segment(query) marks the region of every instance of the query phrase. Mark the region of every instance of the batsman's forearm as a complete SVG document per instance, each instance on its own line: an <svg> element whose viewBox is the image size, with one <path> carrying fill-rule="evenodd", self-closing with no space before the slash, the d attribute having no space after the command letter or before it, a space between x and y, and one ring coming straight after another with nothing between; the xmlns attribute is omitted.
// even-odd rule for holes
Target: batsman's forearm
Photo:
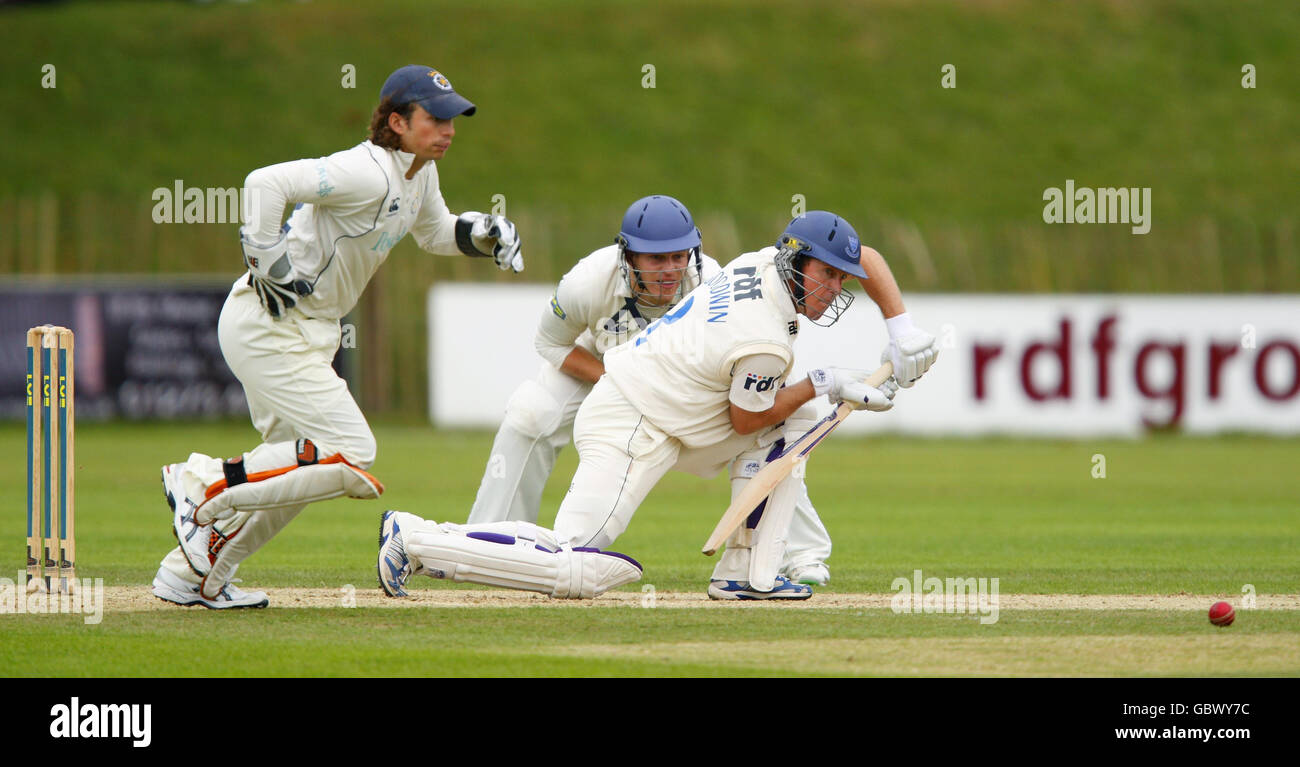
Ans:
<svg viewBox="0 0 1300 767"><path fill-rule="evenodd" d="M778 391L773 407L761 412L745 411L730 402L730 416L733 428L740 434L748 434L784 421L799 408L816 396L812 383L806 378L796 384L784 387Z"/></svg>
<svg viewBox="0 0 1300 767"><path fill-rule="evenodd" d="M598 381L605 371L604 364L584 348L577 346L567 356L560 368L561 372L583 381L594 383Z"/></svg>
<svg viewBox="0 0 1300 767"><path fill-rule="evenodd" d="M888 318L901 314L906 311L900 289L882 255L873 248L861 246L861 264L870 279L858 279L866 293L881 310L883 317Z"/></svg>

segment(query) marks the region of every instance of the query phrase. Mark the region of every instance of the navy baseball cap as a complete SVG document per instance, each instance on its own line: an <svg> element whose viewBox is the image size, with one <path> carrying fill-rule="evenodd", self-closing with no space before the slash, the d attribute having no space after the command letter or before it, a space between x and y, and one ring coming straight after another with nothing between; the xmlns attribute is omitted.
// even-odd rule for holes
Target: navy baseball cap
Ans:
<svg viewBox="0 0 1300 767"><path fill-rule="evenodd" d="M476 106L462 96L456 93L448 79L435 69L419 65L410 65L399 68L389 76L382 87L380 100L393 99L394 104L401 106L414 102L438 119L449 120L461 115L470 116L476 112Z"/></svg>

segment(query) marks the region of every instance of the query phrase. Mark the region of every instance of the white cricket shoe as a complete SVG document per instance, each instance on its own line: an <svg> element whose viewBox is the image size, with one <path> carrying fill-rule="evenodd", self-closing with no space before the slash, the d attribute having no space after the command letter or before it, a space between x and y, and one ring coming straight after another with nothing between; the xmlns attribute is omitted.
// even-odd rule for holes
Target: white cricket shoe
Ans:
<svg viewBox="0 0 1300 767"><path fill-rule="evenodd" d="M166 500L173 513L172 525L174 534L187 563L192 571L201 578L206 576L211 565L209 554L209 540L212 530L211 526L199 526L194 519L194 514L197 507L188 497L181 481L181 473L185 464L177 464L165 465L160 472Z"/></svg>
<svg viewBox="0 0 1300 767"><path fill-rule="evenodd" d="M788 568L785 573L792 582L814 586L826 586L830 579L830 573L826 565L820 562L814 562Z"/></svg>
<svg viewBox="0 0 1300 767"><path fill-rule="evenodd" d="M210 609L261 608L268 607L269 600L265 592L245 592L228 582L213 599L202 596L199 585L191 583L174 574L165 567L160 567L153 582L151 590L156 597L183 606L201 605Z"/></svg>
<svg viewBox="0 0 1300 767"><path fill-rule="evenodd" d="M398 511L388 510L382 515L377 562L377 572L381 587L387 596L394 597L408 596L403 587L412 572L412 567L409 559L406 555L399 525L397 519Z"/></svg>
<svg viewBox="0 0 1300 767"><path fill-rule="evenodd" d="M713 600L807 600L814 593L810 586L793 583L786 577L778 575L773 590L766 592L753 589L747 581L719 580L711 580L707 594Z"/></svg>

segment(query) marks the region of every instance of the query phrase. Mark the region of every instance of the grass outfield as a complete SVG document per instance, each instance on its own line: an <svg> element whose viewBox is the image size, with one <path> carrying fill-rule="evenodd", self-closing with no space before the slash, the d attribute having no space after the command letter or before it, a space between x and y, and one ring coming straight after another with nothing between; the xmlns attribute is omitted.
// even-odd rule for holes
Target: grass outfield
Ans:
<svg viewBox="0 0 1300 767"><path fill-rule="evenodd" d="M1299 441L1246 438L1086 442L879 440L834 439L821 448L809 471L810 492L835 540L832 585L803 605L711 605L699 599L713 562L697 552L725 502L725 483L672 474L651 497L619 545L647 568L643 582L592 604L574 605L416 578L413 605L401 610L374 595L376 521L383 508L403 508L435 519L463 521L476 489L491 435L434 431L426 426L377 425L381 456L375 470L389 488L382 502L336 501L315 506L241 568L244 586L269 590L273 609L229 614L169 607L144 595L158 560L173 543L156 468L195 449L233 455L252 443L246 424L87 425L78 433L78 560L80 577L103 577L111 595L102 622L92 626L71 615L1 615L0 676L349 675L1300 675L1300 533ZM995 624L982 625L978 615L895 614L887 607L893 579L919 569L927 576L999 579L1002 604ZM23 464L12 459L0 467L0 504L10 509L12 533L0 548L13 579L22 561ZM1050 595L1161 595L1156 609L1099 608L1099 598L1053 602ZM1213 629L1203 613L1213 595L1239 604L1238 622L1229 629ZM549 524L576 460L569 450L548 490L542 522ZM16 459L24 453L21 425L0 431L0 448ZM925 493L894 492L880 477L929 481ZM293 609L301 592L317 595L304 603L342 605L353 586L357 605ZM1253 584L1261 609L1239 609L1244 585ZM1107 478L1092 479L1092 455L1107 456ZM655 586L655 609L644 609L646 584ZM1049 595L1030 604L1016 595Z"/></svg>

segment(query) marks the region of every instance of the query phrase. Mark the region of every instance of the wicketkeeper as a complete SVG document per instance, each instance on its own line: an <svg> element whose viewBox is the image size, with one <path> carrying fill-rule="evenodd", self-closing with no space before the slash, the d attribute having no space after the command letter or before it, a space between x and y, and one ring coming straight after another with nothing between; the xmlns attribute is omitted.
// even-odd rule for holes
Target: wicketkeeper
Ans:
<svg viewBox="0 0 1300 767"><path fill-rule="evenodd" d="M798 383L783 385L793 366L793 344L800 314L817 324L833 324L853 300L842 285L850 276L871 283L861 261L884 266L876 251L862 248L853 227L833 213L814 211L792 220L774 247L742 255L684 298L632 342L606 352L604 375L581 404L573 427L580 463L551 532L523 520L463 525L437 523L395 510L384 514L377 565L383 590L399 597L410 573L536 591L564 598L588 598L640 578L641 566L626 556L604 550L626 529L639 504L670 468L710 477L731 465L733 498L773 454L777 441L796 439L806 427L790 417L818 395L860 409L889 410L898 383L891 379L878 389L863 383L868 371L833 368L816 369ZM813 590L777 574L800 480L792 475L774 489L757 521L736 531L714 570L707 593L715 599L807 599ZM908 386L923 374L937 356L933 336L912 329L905 314L888 314L893 340L885 353ZM881 306L895 285L869 289ZM894 333L903 323L909 332L900 339ZM892 284L886 268L880 278Z"/></svg>
<svg viewBox="0 0 1300 767"><path fill-rule="evenodd" d="M162 478L179 546L164 558L152 585L153 594L172 603L220 608L267 606L264 592L246 593L230 583L238 566L288 524L308 503L343 496L372 499L382 494L382 483L367 471L375 461L377 444L363 414L331 363L340 344L340 319L352 309L371 277L408 231L427 253L492 258L502 270L522 271L523 259L515 226L503 216L470 212L452 215L441 194L436 164L453 142L455 117L474 115L477 107L455 91L448 79L432 68L413 65L396 69L383 85L366 142L326 157L288 162L252 171L245 183L245 196L253 203L239 237L247 272L236 281L221 312L218 331L223 355L245 390L253 423L264 443L228 461L194 452L186 462L163 467ZM285 208L292 212L282 227Z"/></svg>

